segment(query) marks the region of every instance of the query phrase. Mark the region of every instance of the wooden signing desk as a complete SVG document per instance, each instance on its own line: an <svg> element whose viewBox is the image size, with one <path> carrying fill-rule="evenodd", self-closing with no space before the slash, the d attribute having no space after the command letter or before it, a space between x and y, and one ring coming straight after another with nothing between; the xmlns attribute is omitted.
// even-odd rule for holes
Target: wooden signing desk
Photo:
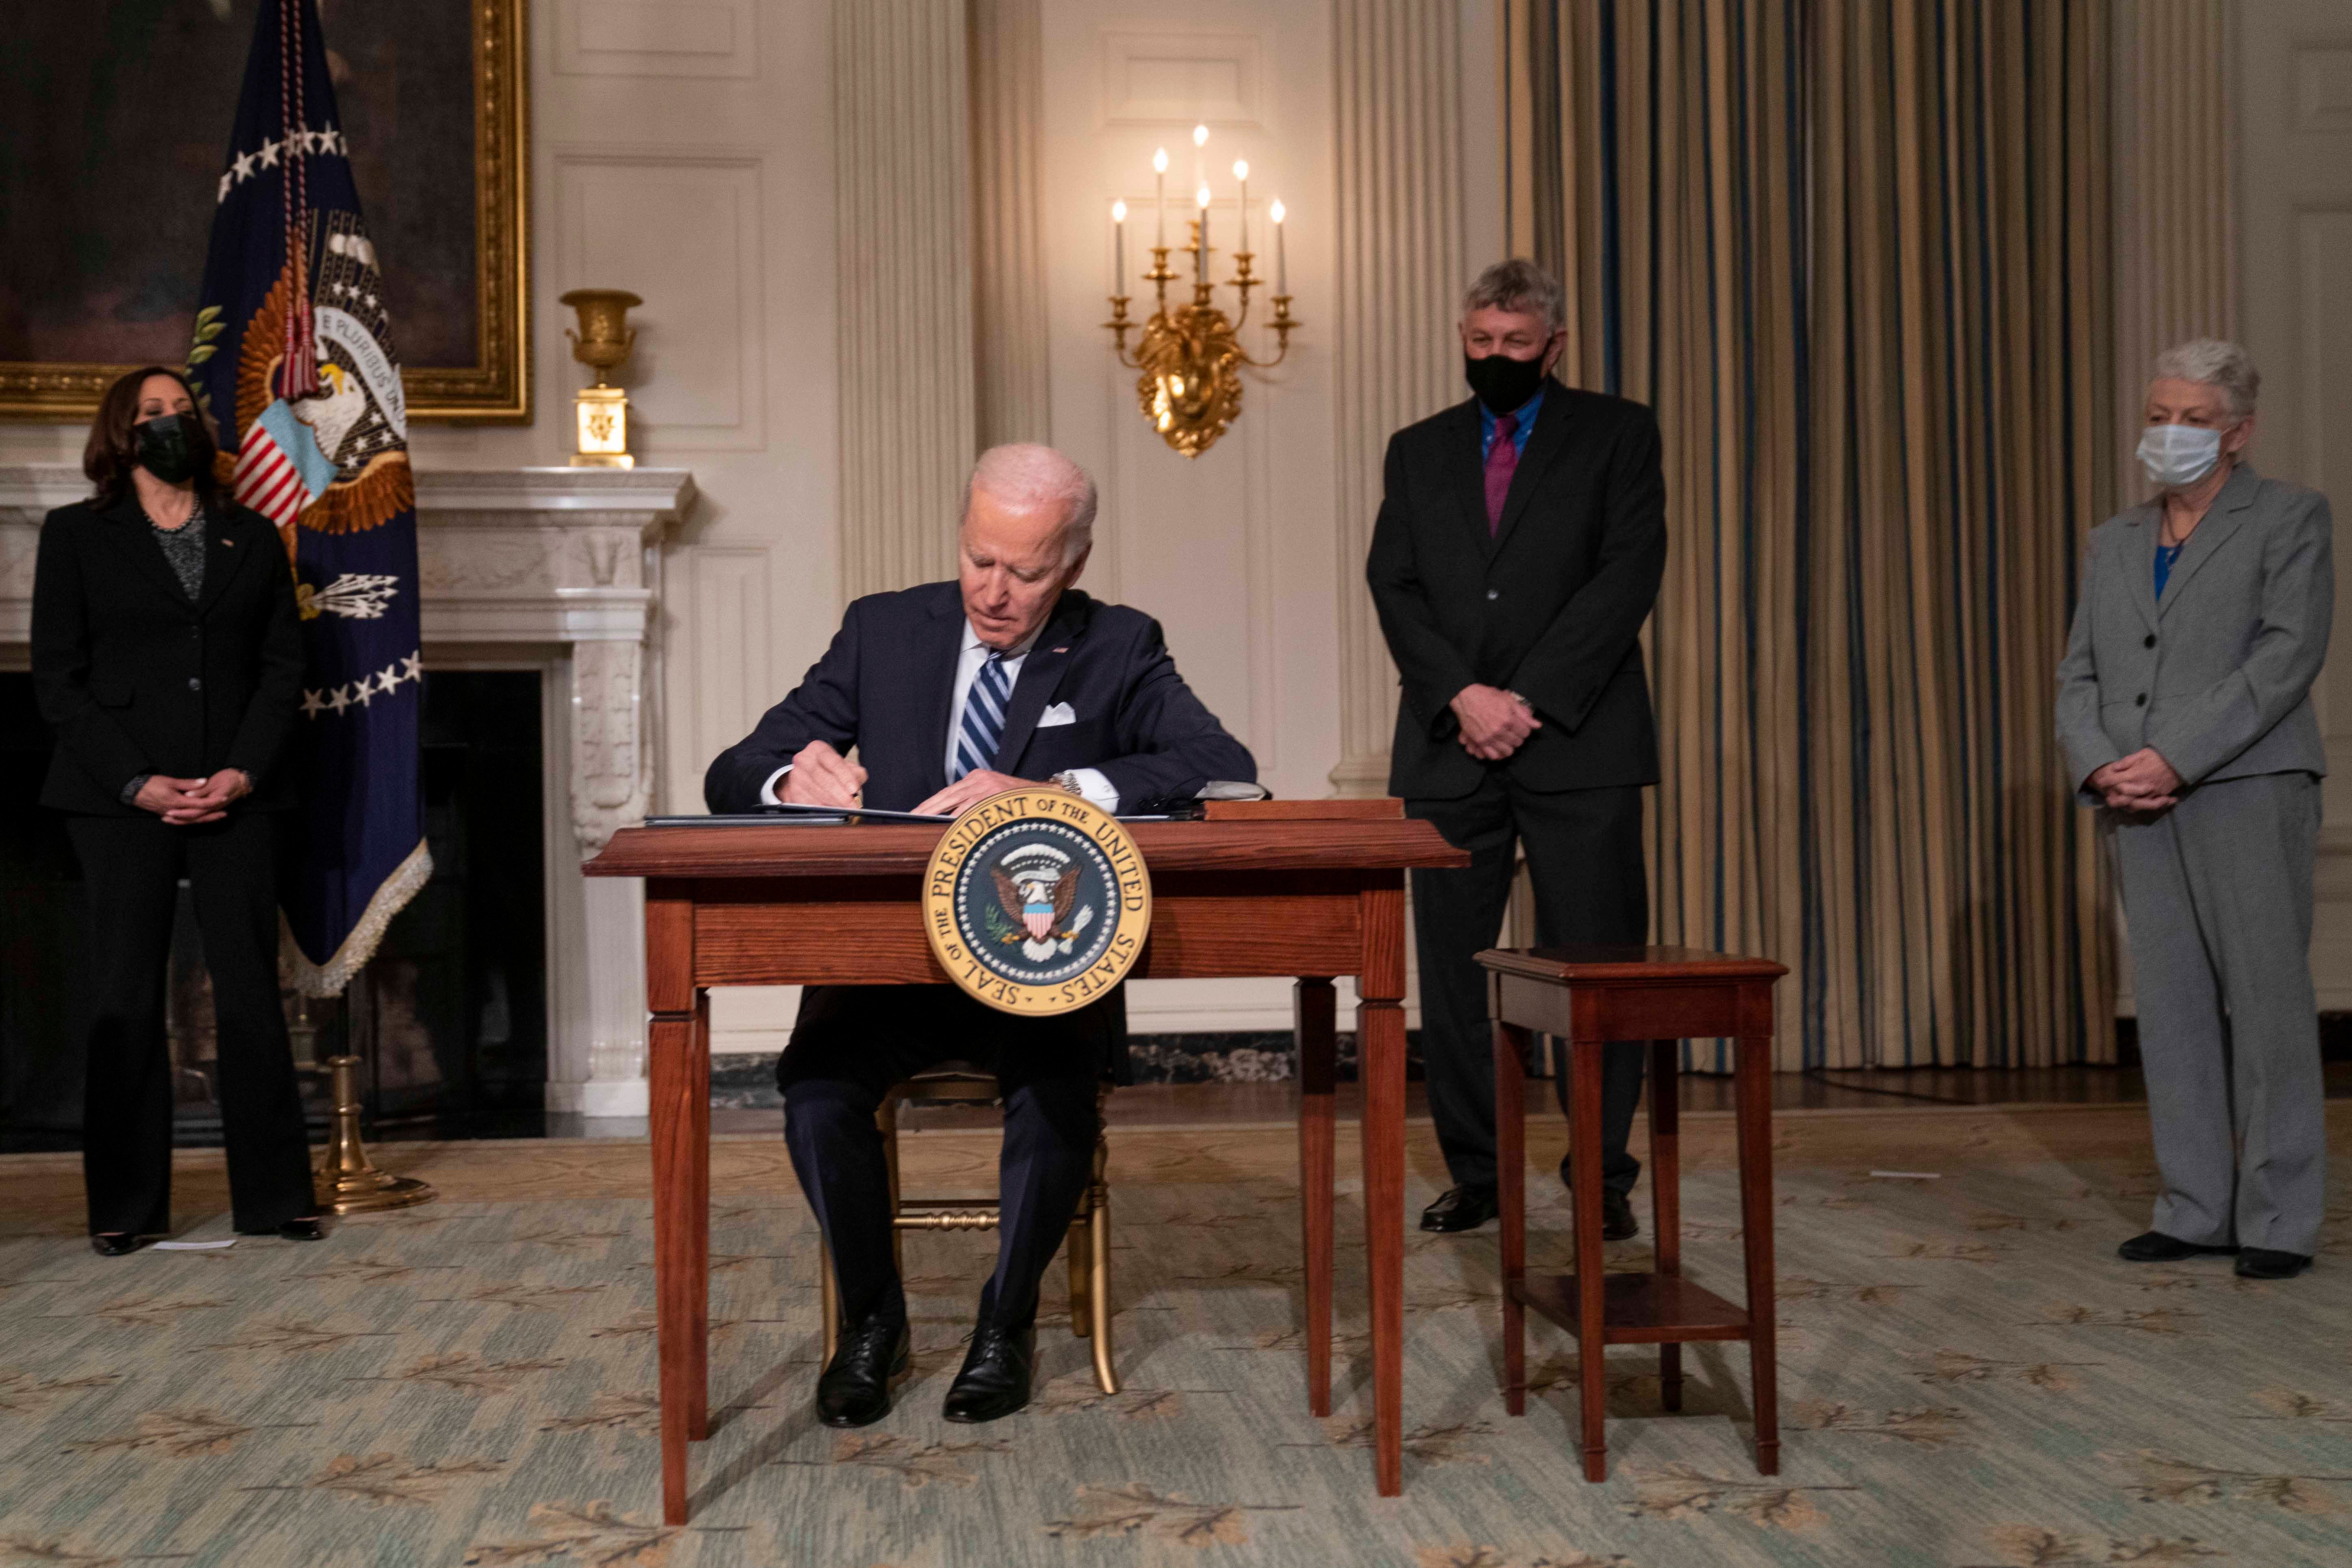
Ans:
<svg viewBox="0 0 2352 1568"><path fill-rule="evenodd" d="M1330 1413L1334 1184L1335 976L1356 976L1377 1480L1381 1496L1401 1492L1405 1043L1404 869L1467 864L1426 822L1402 820L1398 802L1253 803L1217 821L1129 823L1129 830L1150 868L1153 892L1152 933L1131 975L1140 978L1294 976L1300 1058L1300 1137L1308 1404L1318 1416ZM944 829L928 824L624 828L583 870L589 876L645 878L664 1514L670 1525L687 1522L688 1445L708 1436L709 986L751 984L946 984L919 921L919 875Z"/></svg>

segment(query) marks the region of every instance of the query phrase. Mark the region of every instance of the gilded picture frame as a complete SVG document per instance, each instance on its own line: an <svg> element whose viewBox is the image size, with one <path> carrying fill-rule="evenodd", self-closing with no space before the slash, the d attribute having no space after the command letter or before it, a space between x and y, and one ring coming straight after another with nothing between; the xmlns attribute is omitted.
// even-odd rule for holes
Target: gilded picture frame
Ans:
<svg viewBox="0 0 2352 1568"><path fill-rule="evenodd" d="M227 139L256 0L129 0L108 33L79 26L80 7L39 10L53 32L26 52L49 82L89 83L85 111L6 128L13 141L48 138L50 210L0 238L0 266L26 276L26 258L47 265L15 298L0 298L0 329L37 321L44 311L71 323L50 338L97 352L51 360L25 352L26 332L0 336L0 421L67 422L88 419L107 385L140 359L175 364L186 354L211 203L209 186ZM404 253L415 258L415 284L433 296L394 321L410 420L525 424L531 419L527 0L415 0L397 8L399 29L374 5L320 0L321 15L371 231L395 274ZM170 84L183 112L165 148L105 134L105 112L144 97L147 72ZM441 195L467 166L458 137L418 129L462 124L467 106L457 92L457 50L470 58L471 213ZM150 12L133 19L152 59L124 56L121 12ZM170 201L169 221L138 221L126 237L124 207ZM398 127L364 125L371 89L386 100ZM141 243L168 247L168 256L141 258ZM418 68L427 44L438 70ZM471 289L464 286L466 251L471 250ZM55 244L61 228L79 242Z"/></svg>

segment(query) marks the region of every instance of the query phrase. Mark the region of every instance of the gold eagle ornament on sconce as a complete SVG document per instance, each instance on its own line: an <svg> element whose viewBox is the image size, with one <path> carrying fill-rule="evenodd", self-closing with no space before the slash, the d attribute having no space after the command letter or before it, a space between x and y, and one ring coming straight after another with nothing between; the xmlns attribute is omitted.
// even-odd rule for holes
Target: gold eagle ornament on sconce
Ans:
<svg viewBox="0 0 2352 1568"><path fill-rule="evenodd" d="M1124 200L1113 203L1115 276L1111 320L1103 324L1114 332L1115 351L1121 365L1142 372L1136 385L1139 410L1170 447L1190 459L1213 446L1242 411L1242 367L1271 368L1286 359L1289 334L1299 323L1290 316L1283 205L1278 199L1270 205L1277 254L1271 325L1277 337L1277 353L1269 360L1254 359L1243 347L1240 334L1249 319L1250 291L1268 281L1254 275L1248 235L1248 164L1236 161L1233 171L1240 185L1239 247L1234 252L1238 310L1231 319L1213 301L1214 286L1209 278L1209 214L1212 194L1204 180L1199 188L1187 246L1192 257L1192 300L1171 308L1167 285L1178 280L1166 240L1165 179L1169 155L1163 148L1155 153L1157 230L1150 269L1141 276L1155 288L1155 310L1139 323L1128 317ZM1140 332L1133 359L1129 357L1126 334L1132 329ZM1205 145L1207 127L1194 127L1195 149Z"/></svg>

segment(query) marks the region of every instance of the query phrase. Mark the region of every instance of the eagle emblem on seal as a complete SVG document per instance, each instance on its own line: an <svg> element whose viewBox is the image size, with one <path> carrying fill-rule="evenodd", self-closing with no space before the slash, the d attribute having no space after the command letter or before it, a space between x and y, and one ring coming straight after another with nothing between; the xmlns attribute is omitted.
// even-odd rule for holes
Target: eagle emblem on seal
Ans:
<svg viewBox="0 0 2352 1568"><path fill-rule="evenodd" d="M989 934L1001 944L1019 944L1025 957L1034 963L1068 950L1095 917L1092 906L1077 906L1084 870L1062 852L1044 844L1031 844L1015 850L989 868L996 897L997 910L990 911Z"/></svg>

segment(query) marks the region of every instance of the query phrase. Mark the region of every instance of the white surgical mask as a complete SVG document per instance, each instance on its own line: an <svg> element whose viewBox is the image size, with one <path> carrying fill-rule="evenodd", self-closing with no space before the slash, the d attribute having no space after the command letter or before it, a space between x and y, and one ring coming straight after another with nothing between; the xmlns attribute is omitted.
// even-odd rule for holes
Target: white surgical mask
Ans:
<svg viewBox="0 0 2352 1568"><path fill-rule="evenodd" d="M2222 433L2217 428L2171 424L2147 426L2140 439L2136 452L2151 483L2171 489L2189 486L2207 477L2220 460Z"/></svg>

